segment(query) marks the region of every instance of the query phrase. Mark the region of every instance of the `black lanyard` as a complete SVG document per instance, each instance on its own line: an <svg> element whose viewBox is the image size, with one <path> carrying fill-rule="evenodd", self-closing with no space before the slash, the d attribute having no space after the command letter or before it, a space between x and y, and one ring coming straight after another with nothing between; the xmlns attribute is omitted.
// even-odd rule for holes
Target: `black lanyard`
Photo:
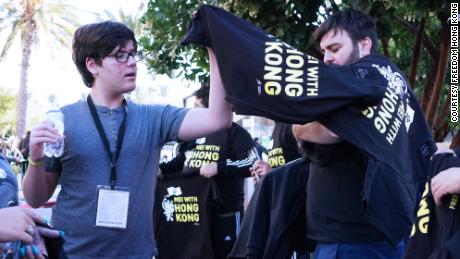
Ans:
<svg viewBox="0 0 460 259"><path fill-rule="evenodd" d="M118 133L116 152L115 154L112 154L109 143L108 139L104 131L102 124L98 115L94 104L90 95L88 95L87 100L90 111L97 129L105 148L111 162L111 170L110 181L111 189L114 189L116 178L116 163L119 157L125 133L126 125L127 109L125 100L123 100L123 104L125 108L125 115L123 120L119 128Z"/></svg>

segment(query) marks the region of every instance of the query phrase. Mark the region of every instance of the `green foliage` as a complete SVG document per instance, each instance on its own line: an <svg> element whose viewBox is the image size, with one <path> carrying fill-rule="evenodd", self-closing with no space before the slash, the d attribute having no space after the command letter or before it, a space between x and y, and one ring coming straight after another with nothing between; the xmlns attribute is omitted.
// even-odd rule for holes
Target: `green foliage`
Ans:
<svg viewBox="0 0 460 259"><path fill-rule="evenodd" d="M14 114L15 106L16 102L16 98L15 96L10 94L5 90L0 88L0 129L11 129L13 128L15 123Z"/></svg>
<svg viewBox="0 0 460 259"><path fill-rule="evenodd" d="M389 51L390 57L403 72L408 75L412 56L416 38L416 34L415 30L420 21L424 16L427 19L425 32L433 43L435 47L439 48L441 24L437 16L441 12L445 12L449 10L446 1L416 0L399 0L393 1L385 0L381 1L373 0L348 0L348 5L366 12L372 17L376 19L377 30L379 39L385 39L389 41ZM417 79L424 79L429 71L430 59L426 51L423 47L417 71ZM422 80L417 80L414 87L420 93L424 86ZM383 53L382 44L380 44L381 53ZM408 29L410 25L414 30Z"/></svg>
<svg viewBox="0 0 460 259"><path fill-rule="evenodd" d="M191 18L192 11L201 4L207 3L204 1L198 1L194 0L190 1L152 0L148 1L148 8L141 21L144 25L143 36L139 39L139 44L148 55L146 55L146 61L150 70L160 74L166 74L172 77L175 70L179 72L176 76L182 75L189 79L202 79L199 77L205 73L190 64L194 63L198 65L206 66L207 62L205 53L201 48L200 52L189 47L179 47L181 37L186 33L188 24Z"/></svg>
<svg viewBox="0 0 460 259"><path fill-rule="evenodd" d="M187 79L202 82L208 78L208 65L207 54L204 48L192 46L180 47L180 41L186 32L193 12L202 4L209 4L218 6L230 11L262 28L266 31L287 42L302 51L307 51L310 36L315 27L313 22L317 20L319 7L325 1L302 1L296 0L292 1L272 0L261 1L255 0L225 0L221 1L213 0L190 0L186 1L176 0L150 0L146 12L141 20L145 27L140 40L140 44L148 55L146 59L149 69L161 74L166 74L170 76L183 76Z"/></svg>

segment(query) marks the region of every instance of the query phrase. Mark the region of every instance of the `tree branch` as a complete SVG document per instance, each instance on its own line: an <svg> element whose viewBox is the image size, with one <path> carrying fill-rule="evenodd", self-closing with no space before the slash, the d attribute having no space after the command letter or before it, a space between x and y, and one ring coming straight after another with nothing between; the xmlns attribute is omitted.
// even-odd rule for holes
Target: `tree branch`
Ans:
<svg viewBox="0 0 460 259"><path fill-rule="evenodd" d="M437 115L435 124L433 126L434 138L436 142L440 142L445 138L447 134L449 129L447 120L446 120L450 105L450 95L448 95L440 111Z"/></svg>
<svg viewBox="0 0 460 259"><path fill-rule="evenodd" d="M435 80L438 67L438 59L432 59L431 61L430 68L426 81L423 92L420 102L423 111L426 116L427 113L427 109L430 98L433 91L434 83Z"/></svg>
<svg viewBox="0 0 460 259"><path fill-rule="evenodd" d="M390 58L390 54L389 49L388 39L387 38L383 38L381 39L382 43L382 46L384 54L387 58Z"/></svg>
<svg viewBox="0 0 460 259"><path fill-rule="evenodd" d="M446 72L450 47L450 41L449 34L450 28L447 23L447 16L444 14L439 14L439 18L442 24L441 36L440 49L440 54L434 87L433 88L433 92L429 101L426 116L428 123L432 128L434 119L434 118L438 105L441 94Z"/></svg>
<svg viewBox="0 0 460 259"><path fill-rule="evenodd" d="M410 87L411 86L414 90L415 86L415 82L417 71L419 58L420 56L421 48L423 37L425 33L424 32L426 21L426 17L423 17L418 27L417 32L418 30L414 48L410 66L408 79Z"/></svg>
<svg viewBox="0 0 460 259"><path fill-rule="evenodd" d="M436 49L434 44L426 33L424 33L423 40L423 45L427 50L432 59L437 59L439 55L439 51ZM416 29L414 26L404 19L400 17L396 16L396 20L400 22L404 27L408 28L411 32L416 33Z"/></svg>
<svg viewBox="0 0 460 259"><path fill-rule="evenodd" d="M460 130L457 130L457 132L453 138L451 144L450 148L456 148L460 146Z"/></svg>

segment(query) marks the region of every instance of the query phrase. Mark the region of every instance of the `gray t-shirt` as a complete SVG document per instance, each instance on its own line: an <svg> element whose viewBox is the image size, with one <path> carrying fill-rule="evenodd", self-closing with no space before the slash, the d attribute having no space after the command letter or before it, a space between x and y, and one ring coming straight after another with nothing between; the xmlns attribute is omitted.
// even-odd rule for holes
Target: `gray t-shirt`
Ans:
<svg viewBox="0 0 460 259"><path fill-rule="evenodd" d="M160 150L163 144L177 138L179 129L187 110L170 106L150 105L142 105L129 102L126 107L127 115L125 136L117 164L116 186L129 188L130 192L127 228L122 230L110 228L96 227L95 223L97 202L97 185L110 185L110 161L85 100L63 107L65 130L65 145L64 152L57 165L50 166L47 160L47 170L60 172L60 179L61 189L52 216L53 227L65 231L65 240L64 249L70 258L152 258L156 253L156 247L152 217ZM96 107L100 119L113 152L115 152L119 126L125 115L125 109L122 107L111 110L105 107Z"/></svg>

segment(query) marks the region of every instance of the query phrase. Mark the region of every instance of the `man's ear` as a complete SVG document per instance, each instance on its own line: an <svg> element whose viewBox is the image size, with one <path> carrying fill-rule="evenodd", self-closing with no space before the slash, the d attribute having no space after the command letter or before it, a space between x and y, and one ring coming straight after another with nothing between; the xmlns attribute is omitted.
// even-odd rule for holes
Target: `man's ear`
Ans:
<svg viewBox="0 0 460 259"><path fill-rule="evenodd" d="M98 65L97 66L96 62L94 58L87 57L85 63L88 70L92 75L93 73L93 76L97 75L98 73L97 69Z"/></svg>
<svg viewBox="0 0 460 259"><path fill-rule="evenodd" d="M371 54L372 44L372 40L368 37L366 37L364 38L358 42L358 44L360 52L360 58Z"/></svg>

